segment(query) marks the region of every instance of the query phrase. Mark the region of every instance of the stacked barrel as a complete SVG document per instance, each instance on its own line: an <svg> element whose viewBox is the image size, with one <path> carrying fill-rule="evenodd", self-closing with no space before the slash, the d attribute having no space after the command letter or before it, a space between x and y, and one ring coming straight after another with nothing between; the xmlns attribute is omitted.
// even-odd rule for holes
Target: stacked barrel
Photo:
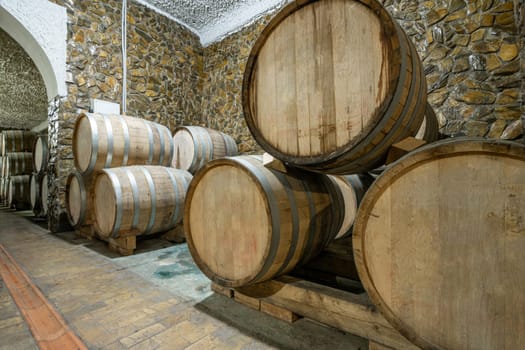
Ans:
<svg viewBox="0 0 525 350"><path fill-rule="evenodd" d="M90 232L106 240L115 240L151 234L171 229L181 222L186 191L192 175L185 171L169 167L172 161L174 149L171 132L164 126L142 119L127 116L84 113L79 115L75 125L73 140L73 151L76 169L68 178L66 198L70 223L80 232Z"/></svg>
<svg viewBox="0 0 525 350"><path fill-rule="evenodd" d="M32 151L33 157L33 167L34 171L31 176L30 181L30 201L33 212L36 217L46 217L48 208L47 198L48 192L48 178L47 174L49 157L48 142L48 134L41 134L36 137Z"/></svg>
<svg viewBox="0 0 525 350"><path fill-rule="evenodd" d="M437 122L427 104L425 77L416 50L403 31L378 2L367 0L296 0L287 6L271 20L255 44L246 65L242 95L245 120L252 134L261 147L289 168L269 169L254 157L235 157L212 161L196 174L188 192L184 222L190 250L200 269L216 283L229 287L240 287L268 280L285 273L307 261L335 238L345 235L344 223L349 210L334 174L346 176L372 170L384 164L390 147L407 138L417 136L432 141L436 140ZM461 138L435 142L411 152L385 168L368 189L355 216L352 239L355 264L370 299L392 325L422 349L525 348L525 293L525 210L525 146L514 142Z"/></svg>
<svg viewBox="0 0 525 350"><path fill-rule="evenodd" d="M0 134L1 158L2 169L0 185L0 199L4 205L17 210L25 210L31 208L30 199L30 176L33 171L33 161L31 152L35 137L35 133L23 130L5 130Z"/></svg>
<svg viewBox="0 0 525 350"><path fill-rule="evenodd" d="M242 94L244 117L251 133L262 149L286 166L282 167L266 166L260 159L245 156L214 160L197 173L189 188L184 222L189 248L199 267L214 281L227 287L237 287L264 281L289 272L318 254L333 240L347 237L351 234L359 203L373 178L366 173L383 164L390 147L397 142L417 134L432 141L436 139L435 117L427 102L425 77L417 52L405 33L380 4L374 1L318 1L295 1L284 8L266 27L254 45L246 66Z"/></svg>

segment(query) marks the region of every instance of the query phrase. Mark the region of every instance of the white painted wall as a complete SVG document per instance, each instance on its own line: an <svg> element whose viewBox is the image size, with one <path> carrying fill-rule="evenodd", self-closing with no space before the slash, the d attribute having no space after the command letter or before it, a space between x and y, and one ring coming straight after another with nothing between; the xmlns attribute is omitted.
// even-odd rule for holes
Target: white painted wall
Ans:
<svg viewBox="0 0 525 350"><path fill-rule="evenodd" d="M42 76L46 87L48 98L50 100L58 95L63 96L67 95L66 82L67 13L65 8L52 3L46 0L0 0L0 27L19 43L34 61Z"/></svg>

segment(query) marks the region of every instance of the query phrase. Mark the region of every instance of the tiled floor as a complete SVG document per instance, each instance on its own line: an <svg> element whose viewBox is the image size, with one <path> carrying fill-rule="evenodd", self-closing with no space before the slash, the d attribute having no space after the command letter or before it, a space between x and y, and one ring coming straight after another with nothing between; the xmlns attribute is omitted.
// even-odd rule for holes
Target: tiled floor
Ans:
<svg viewBox="0 0 525 350"><path fill-rule="evenodd" d="M0 241L41 290L70 326L90 349L282 349L367 349L367 341L304 319L288 324L247 308L225 297L211 293L208 280L200 273L193 263L185 245L169 246L157 239L137 244L139 249L136 255L129 257L118 257L108 251L102 242L91 242L76 238L73 233L54 235L34 223L22 213L16 213L3 209L0 213ZM36 347L26 326L4 287L0 283L0 349L31 349Z"/></svg>

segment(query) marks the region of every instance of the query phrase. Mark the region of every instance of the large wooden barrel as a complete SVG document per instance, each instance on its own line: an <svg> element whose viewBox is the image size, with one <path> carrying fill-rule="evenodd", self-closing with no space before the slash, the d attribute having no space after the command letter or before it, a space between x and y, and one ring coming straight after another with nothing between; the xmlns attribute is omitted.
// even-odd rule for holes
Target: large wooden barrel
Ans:
<svg viewBox="0 0 525 350"><path fill-rule="evenodd" d="M176 129L173 137L174 143L174 154L172 166L176 168L186 170L193 174L204 166L209 161L226 156L235 156L238 152L237 146L234 139L230 136L221 132L212 129L196 126L183 126Z"/></svg>
<svg viewBox="0 0 525 350"><path fill-rule="evenodd" d="M240 156L213 160L196 174L188 192L184 221L187 242L193 257L199 267L210 279L224 286L237 287L264 281L285 273L315 256L332 240L338 235L346 235L341 230L347 222L344 193L347 189L346 182L341 185L331 177L321 174L297 172L283 173L264 167L261 159L253 156Z"/></svg>
<svg viewBox="0 0 525 350"><path fill-rule="evenodd" d="M109 169L103 169L96 175L94 189L95 229L102 238L114 238L132 235L142 235L151 234L168 230L176 226L182 220L184 203L188 186L192 177L190 173L183 170L158 166L132 166Z"/></svg>
<svg viewBox="0 0 525 350"><path fill-rule="evenodd" d="M33 163L34 171L38 173L38 174L42 174L46 171L47 167L49 154L48 151L48 134L44 135L39 135L36 139L33 148Z"/></svg>
<svg viewBox="0 0 525 350"><path fill-rule="evenodd" d="M17 210L22 210L31 209L30 196L30 175L20 175L16 176L12 176L9 178L8 199L8 206Z"/></svg>
<svg viewBox="0 0 525 350"><path fill-rule="evenodd" d="M66 206L68 213L68 218L71 225L76 228L83 225L92 225L94 222L94 209L93 205L94 185L93 177L90 176L86 177L81 174L77 171L73 171L69 176L67 180L66 193Z"/></svg>
<svg viewBox="0 0 525 350"><path fill-rule="evenodd" d="M77 169L85 175L99 169L132 165L159 165L170 166L173 155L173 140L170 131L164 126L143 119L125 116L82 113L76 120L73 138L73 152Z"/></svg>
<svg viewBox="0 0 525 350"><path fill-rule="evenodd" d="M421 63L414 46L400 27L380 4L373 0L296 0L288 5L270 21L254 45L246 66L242 94L244 114L249 129L262 148L275 157L294 165L315 171L342 174L363 172L381 164L390 146L406 137L415 135L423 120L427 95L425 78Z"/></svg>
<svg viewBox="0 0 525 350"><path fill-rule="evenodd" d="M48 176L49 175L45 174L41 177L40 182L40 191L41 208L41 212L43 216L46 216L48 212L48 197L49 189L48 180Z"/></svg>
<svg viewBox="0 0 525 350"><path fill-rule="evenodd" d="M33 170L33 162L32 153L28 152L18 152L14 153L7 153L5 160L6 164L5 169L5 176L28 175L32 174Z"/></svg>
<svg viewBox="0 0 525 350"><path fill-rule="evenodd" d="M2 137L2 147L1 152L4 156L8 153L19 152L31 152L33 147L34 142L36 135L34 132L21 130L4 130L0 136Z"/></svg>
<svg viewBox="0 0 525 350"><path fill-rule="evenodd" d="M525 349L525 209L525 145L510 142L462 139L439 142L416 151L395 163L382 174L370 188L361 204L354 228L353 244L354 256L360 277L372 301L393 326L422 349Z"/></svg>

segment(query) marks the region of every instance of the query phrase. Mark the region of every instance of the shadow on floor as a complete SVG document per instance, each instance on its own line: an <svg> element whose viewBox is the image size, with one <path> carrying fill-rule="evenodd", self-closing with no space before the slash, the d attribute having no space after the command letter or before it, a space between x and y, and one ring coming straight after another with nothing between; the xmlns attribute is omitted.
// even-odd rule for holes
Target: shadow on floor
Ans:
<svg viewBox="0 0 525 350"><path fill-rule="evenodd" d="M321 324L307 319L301 319L292 324L279 320L249 308L221 295L213 294L193 307L215 318L240 331L247 336L257 339L279 349L310 349L349 350L368 349L368 341L364 339Z"/></svg>

